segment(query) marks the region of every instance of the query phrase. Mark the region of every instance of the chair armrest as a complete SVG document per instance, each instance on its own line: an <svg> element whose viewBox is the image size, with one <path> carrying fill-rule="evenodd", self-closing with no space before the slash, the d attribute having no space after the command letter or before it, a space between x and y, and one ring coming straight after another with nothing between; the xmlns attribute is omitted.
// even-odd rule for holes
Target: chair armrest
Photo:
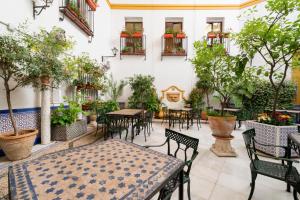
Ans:
<svg viewBox="0 0 300 200"><path fill-rule="evenodd" d="M289 162L294 163L300 163L300 161L293 159L282 157L267 156L259 154L255 153L257 152L251 152L260 157L262 157L272 159L277 160Z"/></svg>
<svg viewBox="0 0 300 200"><path fill-rule="evenodd" d="M146 148L150 148L155 147L153 148L157 147L161 147L163 146L167 143L167 139L163 144L157 145L147 145L142 147Z"/></svg>

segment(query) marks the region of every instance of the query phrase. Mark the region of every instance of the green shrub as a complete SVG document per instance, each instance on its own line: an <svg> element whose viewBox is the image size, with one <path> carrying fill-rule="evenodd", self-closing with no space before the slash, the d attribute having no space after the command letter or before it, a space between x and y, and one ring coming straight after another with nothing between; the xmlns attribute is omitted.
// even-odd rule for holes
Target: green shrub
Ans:
<svg viewBox="0 0 300 200"><path fill-rule="evenodd" d="M155 112L159 111L159 107L160 103L154 86L153 84L154 80L154 77L147 75L149 76L140 75L136 75L133 77L129 78L129 84L132 91L132 95L129 98L129 107L132 108L142 108L152 112Z"/></svg>
<svg viewBox="0 0 300 200"><path fill-rule="evenodd" d="M203 90L197 89L199 88L194 88L191 92L189 96L189 98L186 103L190 104L193 110L198 110L198 111L204 106L204 102L203 101L204 95L202 91Z"/></svg>
<svg viewBox="0 0 300 200"><path fill-rule="evenodd" d="M79 112L80 113L82 113L81 105L75 101L67 100L68 104L68 107L66 107L62 102L59 107L52 112L51 117L51 125L56 126L62 126L69 125L73 123L77 120Z"/></svg>
<svg viewBox="0 0 300 200"><path fill-rule="evenodd" d="M106 112L107 113L114 111L119 110L119 106L118 102L117 102L113 100L108 100L110 101L101 102L97 103L96 109L97 115L97 121L106 122L107 120Z"/></svg>
<svg viewBox="0 0 300 200"><path fill-rule="evenodd" d="M262 81L264 80L253 83L253 85L255 89L253 93L250 97L244 96L242 100L242 109L240 118L244 119L256 119L258 114L262 113L266 110L270 110L272 109L274 98L273 100L275 90L274 90L269 82L265 81ZM291 109L293 106L293 101L295 97L296 93L296 88L294 84L290 82L285 82L282 87L284 88L280 91L280 92L278 100L278 109Z"/></svg>

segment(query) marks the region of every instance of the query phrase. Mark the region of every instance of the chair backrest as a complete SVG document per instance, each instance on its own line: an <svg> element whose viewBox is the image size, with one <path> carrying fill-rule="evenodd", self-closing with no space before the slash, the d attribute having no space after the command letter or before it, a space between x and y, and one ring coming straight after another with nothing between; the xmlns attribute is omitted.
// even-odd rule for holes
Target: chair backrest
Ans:
<svg viewBox="0 0 300 200"><path fill-rule="evenodd" d="M250 129L248 130L247 130L242 133L243 135L244 140L246 147L248 155L251 161L252 163L254 159L258 159L257 155L256 154L255 142L254 138L256 134L255 133L255 129Z"/></svg>
<svg viewBox="0 0 300 200"><path fill-rule="evenodd" d="M167 129L165 131L165 136L167 137L168 147L168 155L172 156L177 158L177 154L179 151L180 150L184 151L185 160L184 160L188 168L186 172L189 174L192 163L187 163L187 161L196 156L197 156L198 152L197 150L199 142L199 139L194 138L177 132L173 130ZM170 142L171 140L175 141L177 143L177 147L173 153L171 153L171 146ZM191 157L188 157L187 152L188 149L191 149L189 148L193 149L193 153ZM183 149L181 145L183 145L185 146Z"/></svg>
<svg viewBox="0 0 300 200"><path fill-rule="evenodd" d="M117 116L111 115L113 116L108 116L107 123L108 129L119 129L123 127L126 127L127 125L127 121L125 117L121 116Z"/></svg>

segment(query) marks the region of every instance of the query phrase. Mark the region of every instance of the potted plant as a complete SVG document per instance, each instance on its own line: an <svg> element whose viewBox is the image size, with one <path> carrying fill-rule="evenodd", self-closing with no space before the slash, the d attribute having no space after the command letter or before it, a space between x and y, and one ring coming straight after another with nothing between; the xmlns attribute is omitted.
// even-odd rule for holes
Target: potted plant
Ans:
<svg viewBox="0 0 300 200"><path fill-rule="evenodd" d="M122 49L122 53L126 53L124 54L129 53L133 53L133 47L131 46L126 46Z"/></svg>
<svg viewBox="0 0 300 200"><path fill-rule="evenodd" d="M212 85L213 90L216 91L218 100L219 100L221 108L221 112L212 112L208 113L208 119L209 125L211 129L216 140L211 149L217 156L236 156L235 150L231 147L230 140L234 138L231 134L234 128L236 120L236 117L224 112L224 108L227 106L230 101L231 97L234 93L234 86L239 79L243 76L243 72L246 64L245 58L241 56L236 56L234 57L227 54L223 45L219 44L214 45L209 49L206 41L201 42L197 40L194 44L194 48L196 52L195 57L191 60L193 65L195 66L195 70L197 75L200 80L204 80L208 82Z"/></svg>
<svg viewBox="0 0 300 200"><path fill-rule="evenodd" d="M137 31L133 33L132 36L134 38L142 38L143 34L142 32L138 31Z"/></svg>
<svg viewBox="0 0 300 200"><path fill-rule="evenodd" d="M204 104L203 99L203 93L200 89L196 88L193 88L191 92L187 101L186 102L187 105L193 109L193 111L199 112L202 108Z"/></svg>
<svg viewBox="0 0 300 200"><path fill-rule="evenodd" d="M213 38L211 39L217 38L217 34L214 32L209 32L207 35L208 38Z"/></svg>
<svg viewBox="0 0 300 200"><path fill-rule="evenodd" d="M247 20L244 26L236 37L236 41L242 51L252 58L256 55L260 56L266 63L264 67L256 67L258 73L266 76L271 84L272 88L269 88L274 91L272 99L273 99L270 118L271 118L271 124L265 124L264 121L247 121L247 128L255 128L258 142L266 143L268 140L268 143L272 142L272 145L286 145L288 133L297 132L297 127L294 125L291 126L286 124L283 127L276 123L278 115L276 111L278 107L279 97L290 68L295 66L299 66L299 59L296 55L300 48L300 43L299 39L300 35L299 29L294 27L300 27L299 17L291 17L299 11L299 0L289 0L283 1L269 0L266 5L267 15ZM277 156L283 156L283 151L278 148L269 148L268 153ZM258 145L258 149L266 151L265 149L261 149ZM255 9L253 12L256 13Z"/></svg>
<svg viewBox="0 0 300 200"><path fill-rule="evenodd" d="M112 100L117 102L118 99L121 95L122 97L123 90L124 88L127 84L127 82L123 80L122 80L119 82L114 80L113 76L112 75L111 73L110 76L110 77L107 82L108 88L107 86L107 91L106 91L108 95L108 97Z"/></svg>
<svg viewBox="0 0 300 200"><path fill-rule="evenodd" d="M185 49L181 47L177 47L176 50L176 54L179 55L185 55Z"/></svg>
<svg viewBox="0 0 300 200"><path fill-rule="evenodd" d="M164 38L167 39L173 38L173 33L174 33L172 29L168 29L165 31Z"/></svg>
<svg viewBox="0 0 300 200"><path fill-rule="evenodd" d="M52 112L51 117L51 139L54 141L65 141L70 140L83 134L87 132L87 127L86 120L78 120L78 115L83 112L82 111L80 104L75 101L70 100L65 98L68 104L66 107L62 102L59 107Z"/></svg>
<svg viewBox="0 0 300 200"><path fill-rule="evenodd" d="M176 34L176 38L181 39L185 38L186 36L185 32L180 32Z"/></svg>
<svg viewBox="0 0 300 200"><path fill-rule="evenodd" d="M121 38L129 38L131 36L129 32L127 31L122 31L120 35Z"/></svg>
<svg viewBox="0 0 300 200"><path fill-rule="evenodd" d="M9 160L13 161L23 159L29 157L31 154L32 147L36 138L38 130L32 129L26 129L20 130L17 123L13 113L13 106L11 100L11 93L19 87L29 84L31 79L30 74L27 73L28 68L30 68L32 60L31 53L27 47L27 43L25 39L17 34L9 34L5 35L0 35L0 77L3 81L3 83L5 90L7 105L9 112L9 119L10 119L13 131L0 134L0 146Z"/></svg>

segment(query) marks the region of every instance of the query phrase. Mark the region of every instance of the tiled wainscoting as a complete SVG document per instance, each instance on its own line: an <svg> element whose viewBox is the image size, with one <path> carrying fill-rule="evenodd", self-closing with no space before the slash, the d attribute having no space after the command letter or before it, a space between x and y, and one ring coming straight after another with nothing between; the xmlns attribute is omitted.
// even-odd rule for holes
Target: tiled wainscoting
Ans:
<svg viewBox="0 0 300 200"><path fill-rule="evenodd" d="M38 107L34 108L13 109L15 119L16 120L17 126L20 129L40 129L40 109L41 108ZM11 131L13 130L10 118L9 119L9 114L8 110L0 110L0 134L6 132ZM36 143L40 143L40 132L35 142ZM0 156L4 156L4 152L0 149Z"/></svg>

